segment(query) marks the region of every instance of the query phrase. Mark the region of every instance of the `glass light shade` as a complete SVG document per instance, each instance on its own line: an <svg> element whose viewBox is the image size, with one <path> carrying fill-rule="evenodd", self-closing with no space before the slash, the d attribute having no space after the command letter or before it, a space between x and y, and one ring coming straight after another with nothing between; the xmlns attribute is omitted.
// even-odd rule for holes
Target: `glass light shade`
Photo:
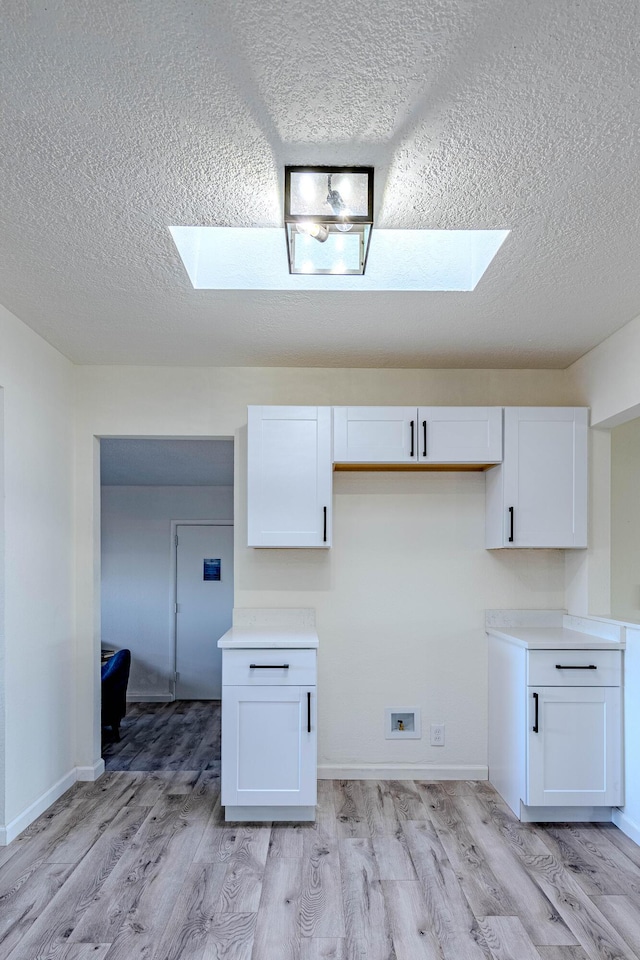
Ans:
<svg viewBox="0 0 640 960"><path fill-rule="evenodd" d="M367 224L354 225L348 233L340 232L334 224L326 225L328 233L325 240L321 242L309 233L300 233L295 224L286 224L290 274L309 274L354 275L363 274L365 265L371 227Z"/></svg>
<svg viewBox="0 0 640 960"><path fill-rule="evenodd" d="M285 167L285 195L284 216L290 274L356 275L364 273L366 264L373 219L373 168L313 167Z"/></svg>

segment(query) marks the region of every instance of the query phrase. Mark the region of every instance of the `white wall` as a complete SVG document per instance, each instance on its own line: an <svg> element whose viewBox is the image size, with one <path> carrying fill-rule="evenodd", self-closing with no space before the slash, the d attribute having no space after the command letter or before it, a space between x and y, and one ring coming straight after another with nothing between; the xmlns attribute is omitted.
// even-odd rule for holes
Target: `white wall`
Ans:
<svg viewBox="0 0 640 960"><path fill-rule="evenodd" d="M99 718L90 694L99 644L99 582L89 574L95 555L94 517L99 510L94 436L234 436L236 440L235 505L235 566L236 606L316 607L320 637L320 754L324 767L355 764L486 765L486 678L482 611L488 606L560 607L564 606L563 554L558 552L485 553L483 546L484 482L482 475L348 475L336 477L334 547L329 551L259 551L246 548L246 405L255 403L362 404L575 404L576 392L562 371L263 369L235 368L206 369L94 367L77 369L77 491L78 627L82 646L79 729L81 762L92 763L99 749ZM433 718L447 721L447 746L430 749L428 740L403 742L383 740L383 707L423 704L425 725ZM381 582L387 557L388 580ZM344 715L345 705L352 705L348 719Z"/></svg>
<svg viewBox="0 0 640 960"><path fill-rule="evenodd" d="M205 519L221 522L233 522L233 487L147 486L102 486L102 643L116 649L127 647L133 653L128 697L171 697L174 664L173 617L174 586L173 547L171 539L171 521Z"/></svg>
<svg viewBox="0 0 640 960"><path fill-rule="evenodd" d="M615 428L611 432L611 613L619 619L640 621L640 419L636 419Z"/></svg>
<svg viewBox="0 0 640 960"><path fill-rule="evenodd" d="M568 559L567 605L571 613L588 613L606 616L611 613L611 512L612 502L611 479L611 429L640 415L640 316L622 328L568 368L566 388L575 392L577 401L591 407L591 442L590 465L590 514L589 549Z"/></svg>
<svg viewBox="0 0 640 960"><path fill-rule="evenodd" d="M638 748L640 741L640 698L637 694L640 690L640 629L626 628L626 645L624 667L624 747L625 803L619 812L614 812L614 822L637 843L640 844L640 752Z"/></svg>
<svg viewBox="0 0 640 960"><path fill-rule="evenodd" d="M73 771L75 766L74 617L73 562L73 365L5 309L0 307L0 382L4 396L4 591L4 629L0 628L0 640L4 642L4 709L0 692L0 763L4 762L4 784L0 792L0 804L5 805L0 820L12 835L22 822L21 817L44 796L51 798L56 785Z"/></svg>
<svg viewBox="0 0 640 960"><path fill-rule="evenodd" d="M610 428L640 415L640 379L638 375L638 366L640 359L640 316L623 327L573 364L568 370L568 378L591 407L591 425L603 428Z"/></svg>
<svg viewBox="0 0 640 960"><path fill-rule="evenodd" d="M240 551L237 597L238 606L315 606L320 637L319 664L319 763L321 775L348 775L349 771L398 765L423 774L455 771L458 776L483 776L487 761L487 649L483 618L486 607L564 608L564 556L562 551L488 551L484 548L485 478L483 473L362 473L335 473L333 545L330 551L260 551L247 548L243 530L235 547ZM419 740L384 740L384 708L416 705L422 709L423 738ZM446 746L436 749L429 745L429 724L435 722L446 723Z"/></svg>

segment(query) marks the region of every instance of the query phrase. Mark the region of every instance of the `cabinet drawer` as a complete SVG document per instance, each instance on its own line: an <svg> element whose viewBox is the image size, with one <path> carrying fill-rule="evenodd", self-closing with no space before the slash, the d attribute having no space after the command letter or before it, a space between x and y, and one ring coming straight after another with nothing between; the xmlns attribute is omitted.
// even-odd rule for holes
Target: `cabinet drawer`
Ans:
<svg viewBox="0 0 640 960"><path fill-rule="evenodd" d="M538 650L528 651L528 686L621 686L621 650L574 650Z"/></svg>
<svg viewBox="0 0 640 960"><path fill-rule="evenodd" d="M223 654L222 685L267 686L297 685L308 686L316 685L316 649L250 649L234 650L224 649Z"/></svg>

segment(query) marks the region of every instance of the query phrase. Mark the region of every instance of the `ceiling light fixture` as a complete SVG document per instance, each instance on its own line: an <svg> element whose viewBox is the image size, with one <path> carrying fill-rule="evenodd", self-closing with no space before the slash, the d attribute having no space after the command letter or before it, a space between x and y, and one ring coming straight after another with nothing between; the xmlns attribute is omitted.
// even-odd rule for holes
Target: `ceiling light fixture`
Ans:
<svg viewBox="0 0 640 960"><path fill-rule="evenodd" d="M373 220L373 167L324 167L286 166L285 171L284 198L284 218L290 274L342 275L362 275L365 271Z"/></svg>

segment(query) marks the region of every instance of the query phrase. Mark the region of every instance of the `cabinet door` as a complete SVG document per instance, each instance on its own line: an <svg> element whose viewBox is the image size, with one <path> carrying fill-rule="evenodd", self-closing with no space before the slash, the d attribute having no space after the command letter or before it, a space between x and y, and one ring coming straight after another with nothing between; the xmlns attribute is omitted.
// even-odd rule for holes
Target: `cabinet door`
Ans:
<svg viewBox="0 0 640 960"><path fill-rule="evenodd" d="M390 463L417 462L418 427L416 407L372 407L334 407L334 461L346 463Z"/></svg>
<svg viewBox="0 0 640 960"><path fill-rule="evenodd" d="M487 471L487 547L575 548L587 546L587 409L583 408L504 408L504 453L502 465Z"/></svg>
<svg viewBox="0 0 640 960"><path fill-rule="evenodd" d="M291 686L269 687L225 686L223 690L221 788L221 802L225 805L299 805L304 806L315 805L317 798L316 737L316 688Z"/></svg>
<svg viewBox="0 0 640 960"><path fill-rule="evenodd" d="M528 701L528 785L526 803L533 806L601 806L618 805L623 801L621 782L621 743L622 737L620 687L530 687Z"/></svg>
<svg viewBox="0 0 640 960"><path fill-rule="evenodd" d="M418 411L418 461L426 463L489 463L502 461L502 407L421 407Z"/></svg>
<svg viewBox="0 0 640 960"><path fill-rule="evenodd" d="M322 407L251 406L248 410L248 463L247 486L248 545L256 547L329 547L331 543L332 470L331 451L331 409Z"/></svg>

